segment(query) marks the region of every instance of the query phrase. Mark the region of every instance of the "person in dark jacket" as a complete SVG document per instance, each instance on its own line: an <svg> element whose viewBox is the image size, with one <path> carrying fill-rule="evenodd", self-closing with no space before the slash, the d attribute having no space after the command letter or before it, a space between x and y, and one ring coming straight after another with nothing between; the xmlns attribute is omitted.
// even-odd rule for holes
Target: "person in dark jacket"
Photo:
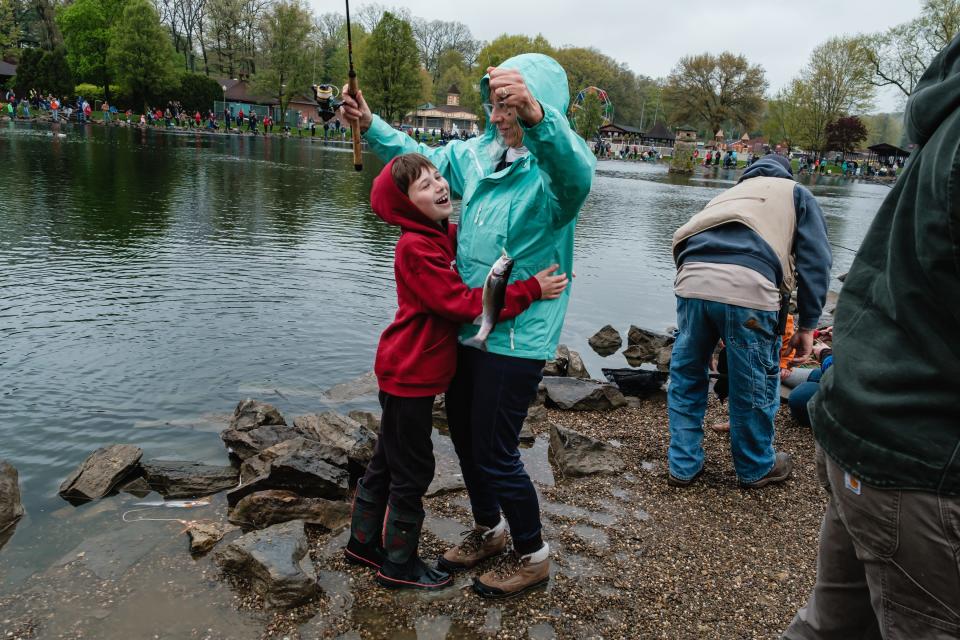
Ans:
<svg viewBox="0 0 960 640"><path fill-rule="evenodd" d="M779 407L780 353L792 289L796 286L800 326L789 340L788 350L796 350L793 364L805 361L812 349L813 334L820 317L830 278L831 256L824 219L815 198L806 188L793 182L789 160L771 153L747 168L736 186L717 196L673 234L673 251L678 270L675 283L679 332L672 353L668 399L670 434L668 484L680 487L689 485L704 471L703 422L708 397L708 366L718 339L726 345L729 384L730 442L735 470L742 487L757 488L787 479L793 467L789 454L774 451L774 417Z"/></svg>
<svg viewBox="0 0 960 640"><path fill-rule="evenodd" d="M913 640L960 639L960 340L956 337L960 317L960 35L931 62L909 99L905 113L905 133L916 146L891 192L882 203L845 280L836 311L833 334L834 364L824 375L810 409L814 434L824 454L820 468L830 496L820 534L817 580L807 603L798 613L783 637L793 640L848 638L909 638Z"/></svg>
<svg viewBox="0 0 960 640"><path fill-rule="evenodd" d="M447 221L452 209L450 186L430 161L420 154L405 154L389 162L375 180L371 195L372 209L386 222L402 229L395 251L395 275L399 307L394 319L380 337L375 366L382 409L381 432L373 457L355 493L350 539L345 550L346 560L379 569L376 581L385 587L434 589L449 585L452 577L444 570L428 568L416 553L424 517L422 498L434 475L434 460L431 441L434 396L447 390L457 368L457 336L461 323L474 321L482 312L482 288L468 289L456 269L456 225ZM552 276L557 264L507 287L501 321L516 317L538 299L557 299L566 287L566 276Z"/></svg>

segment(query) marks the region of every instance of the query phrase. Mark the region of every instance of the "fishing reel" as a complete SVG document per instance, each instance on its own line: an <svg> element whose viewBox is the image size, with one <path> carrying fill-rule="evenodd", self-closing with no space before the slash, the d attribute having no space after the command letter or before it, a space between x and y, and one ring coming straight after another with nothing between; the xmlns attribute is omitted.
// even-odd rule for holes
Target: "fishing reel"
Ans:
<svg viewBox="0 0 960 640"><path fill-rule="evenodd" d="M333 118L341 105L342 101L338 99L340 92L338 88L330 84L322 84L318 85L312 85L315 100L318 104L317 111L323 122L327 122Z"/></svg>

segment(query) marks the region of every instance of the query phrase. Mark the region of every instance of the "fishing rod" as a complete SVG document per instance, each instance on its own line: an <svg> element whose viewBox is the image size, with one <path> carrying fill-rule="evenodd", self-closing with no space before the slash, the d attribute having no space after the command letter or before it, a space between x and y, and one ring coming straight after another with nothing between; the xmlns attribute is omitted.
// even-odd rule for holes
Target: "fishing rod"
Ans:
<svg viewBox="0 0 960 640"><path fill-rule="evenodd" d="M348 62L349 66L348 77L348 93L356 100L359 91L356 70L355 72L352 54L352 41L351 26L349 8L349 0L345 0L346 10L346 18L348 49ZM360 125L359 119L353 122L351 127L354 167L356 171L362 171L362 163L360 133L359 129Z"/></svg>

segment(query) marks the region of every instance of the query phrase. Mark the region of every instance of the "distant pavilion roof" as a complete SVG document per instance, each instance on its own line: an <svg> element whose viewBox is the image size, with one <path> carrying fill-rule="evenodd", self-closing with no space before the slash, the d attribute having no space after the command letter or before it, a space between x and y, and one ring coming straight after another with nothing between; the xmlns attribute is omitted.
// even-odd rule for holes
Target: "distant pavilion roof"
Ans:
<svg viewBox="0 0 960 640"><path fill-rule="evenodd" d="M910 151L905 150L887 143L880 143L868 147L869 150L879 155L891 156L890 155L901 157L899 156L905 157L910 155Z"/></svg>
<svg viewBox="0 0 960 640"><path fill-rule="evenodd" d="M665 140L674 141L676 137L663 123L658 121L654 125L654 126L645 133L644 137L648 139Z"/></svg>
<svg viewBox="0 0 960 640"><path fill-rule="evenodd" d="M0 76L12 76L16 75L17 65L4 61L0 60Z"/></svg>
<svg viewBox="0 0 960 640"><path fill-rule="evenodd" d="M598 129L602 132L613 132L643 135L643 132L640 128L616 123L611 123L602 126Z"/></svg>

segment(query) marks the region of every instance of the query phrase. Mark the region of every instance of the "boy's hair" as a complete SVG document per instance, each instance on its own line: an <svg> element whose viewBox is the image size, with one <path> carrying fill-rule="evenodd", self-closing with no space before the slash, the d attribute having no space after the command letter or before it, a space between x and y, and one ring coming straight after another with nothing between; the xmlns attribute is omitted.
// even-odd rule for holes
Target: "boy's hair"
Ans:
<svg viewBox="0 0 960 640"><path fill-rule="evenodd" d="M410 185L419 178L424 169L431 170L436 170L435 165L424 156L418 153L409 153L399 156L394 159L391 169L391 175L396 185L404 194L408 193Z"/></svg>

